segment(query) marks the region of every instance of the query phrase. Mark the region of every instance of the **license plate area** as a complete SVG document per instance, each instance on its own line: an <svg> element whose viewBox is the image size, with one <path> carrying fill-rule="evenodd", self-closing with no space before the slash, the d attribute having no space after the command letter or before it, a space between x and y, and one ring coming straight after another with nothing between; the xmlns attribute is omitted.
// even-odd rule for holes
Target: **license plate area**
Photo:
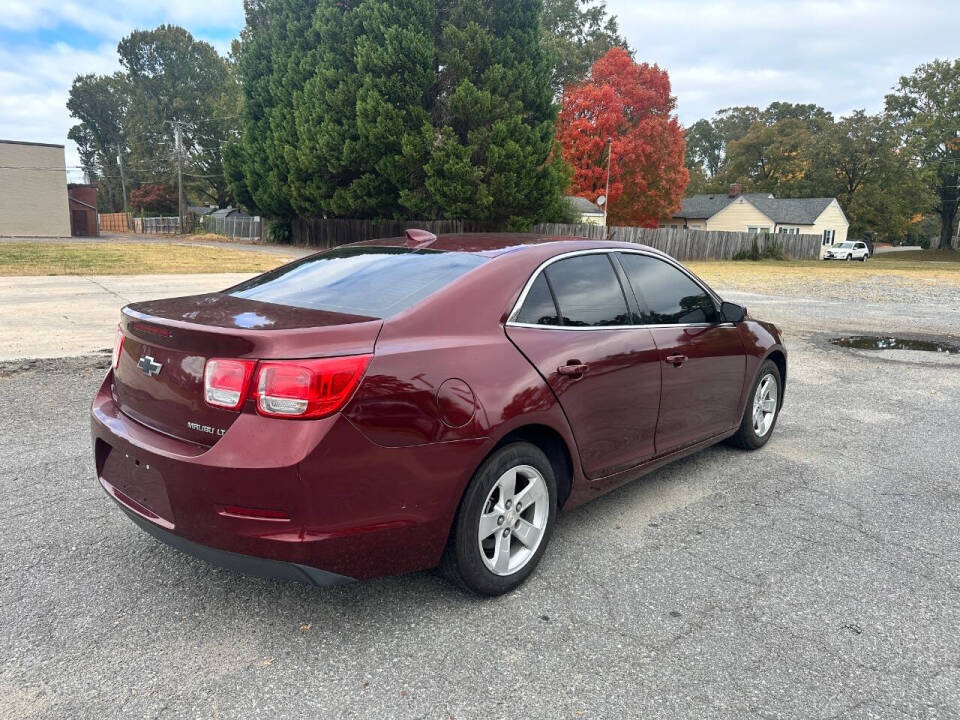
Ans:
<svg viewBox="0 0 960 720"><path fill-rule="evenodd" d="M168 523L173 524L173 514L163 476L150 459L138 456L135 452L126 452L110 447L104 462L101 475L104 480L122 494Z"/></svg>

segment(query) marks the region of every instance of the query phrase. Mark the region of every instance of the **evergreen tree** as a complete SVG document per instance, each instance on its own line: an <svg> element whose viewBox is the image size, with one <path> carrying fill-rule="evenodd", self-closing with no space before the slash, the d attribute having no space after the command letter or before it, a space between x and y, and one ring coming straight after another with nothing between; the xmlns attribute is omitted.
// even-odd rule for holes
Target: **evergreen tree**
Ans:
<svg viewBox="0 0 960 720"><path fill-rule="evenodd" d="M482 2L475 0L249 0L239 64L246 98L244 142L227 150L227 167L241 197L249 197L260 212L275 216L328 214L353 217L460 218L502 227L521 227L558 215L566 174L559 153L553 153L555 109L549 83L551 68L540 47L539 0Z"/></svg>
<svg viewBox="0 0 960 720"><path fill-rule="evenodd" d="M287 218L295 214L291 197L289 160L292 148L297 148L297 135L293 112L294 97L311 74L311 61L318 43L313 28L313 18L318 0L248 0L245 4L247 24L241 36L238 69L244 92L243 129L242 142L229 147L225 153L226 173L232 180L236 194L250 203L252 209L269 216Z"/></svg>
<svg viewBox="0 0 960 720"><path fill-rule="evenodd" d="M496 1L454 0L442 25L438 49L438 89L432 115L432 128L425 127L418 138L410 137L404 147L408 158L429 155L421 174L401 196L401 201L414 215L483 221L499 227L520 228L561 213L561 193L569 178L558 152L554 152L554 126L556 111L549 83L551 68L540 47L539 0Z"/></svg>
<svg viewBox="0 0 960 720"><path fill-rule="evenodd" d="M323 0L313 25L319 40L314 73L294 102L299 144L291 155L291 165L296 167L296 182L291 186L294 209L303 214L325 212L354 217L398 217L404 214L398 198L408 179L403 157L404 138L419 133L429 118L430 93L435 83L436 52L434 46L435 4L429 0L370 0L352 5L334 0Z"/></svg>

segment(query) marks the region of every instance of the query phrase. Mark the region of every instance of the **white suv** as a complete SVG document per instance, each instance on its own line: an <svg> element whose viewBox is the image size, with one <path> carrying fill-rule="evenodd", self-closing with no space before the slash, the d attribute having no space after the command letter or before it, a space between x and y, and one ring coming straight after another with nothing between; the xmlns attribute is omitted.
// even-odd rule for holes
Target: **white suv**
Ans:
<svg viewBox="0 0 960 720"><path fill-rule="evenodd" d="M843 260L850 261L855 259L865 262L869 256L869 250L864 242L856 241L849 241L829 246L823 258L825 260Z"/></svg>

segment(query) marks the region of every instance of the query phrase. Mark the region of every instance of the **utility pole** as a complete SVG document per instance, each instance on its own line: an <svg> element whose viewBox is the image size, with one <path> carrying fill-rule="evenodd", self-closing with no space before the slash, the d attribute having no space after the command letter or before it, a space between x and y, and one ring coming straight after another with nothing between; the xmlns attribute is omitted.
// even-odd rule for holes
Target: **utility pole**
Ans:
<svg viewBox="0 0 960 720"><path fill-rule="evenodd" d="M610 172L612 148L612 137L608 137L607 141L608 155L607 162L606 185L604 208L604 227L607 227L607 218L610 201L609 196L610 176Z"/></svg>
<svg viewBox="0 0 960 720"><path fill-rule="evenodd" d="M122 153L120 145L117 143L117 160L119 169L123 199L123 211L126 216L128 213L128 209L127 192L122 160Z"/></svg>
<svg viewBox="0 0 960 720"><path fill-rule="evenodd" d="M184 218L183 199L184 201L182 182L182 162L183 156L182 147L182 134L180 120L174 120L173 124L175 135L175 150L177 166L178 200L178 211L180 230L181 234L185 231L184 224Z"/></svg>

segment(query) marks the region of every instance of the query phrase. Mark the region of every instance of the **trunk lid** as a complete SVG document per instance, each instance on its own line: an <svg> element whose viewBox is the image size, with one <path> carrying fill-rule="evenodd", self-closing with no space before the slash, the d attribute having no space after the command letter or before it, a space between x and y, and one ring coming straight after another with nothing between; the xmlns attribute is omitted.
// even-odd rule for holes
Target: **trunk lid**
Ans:
<svg viewBox="0 0 960 720"><path fill-rule="evenodd" d="M238 417L239 412L211 407L204 402L204 369L208 358L289 359L313 358L372 353L382 324L380 319L259 302L219 293L132 304L123 309L121 323L124 341L118 366L114 373L114 397L121 411L136 421L162 433L205 446L213 445Z"/></svg>

